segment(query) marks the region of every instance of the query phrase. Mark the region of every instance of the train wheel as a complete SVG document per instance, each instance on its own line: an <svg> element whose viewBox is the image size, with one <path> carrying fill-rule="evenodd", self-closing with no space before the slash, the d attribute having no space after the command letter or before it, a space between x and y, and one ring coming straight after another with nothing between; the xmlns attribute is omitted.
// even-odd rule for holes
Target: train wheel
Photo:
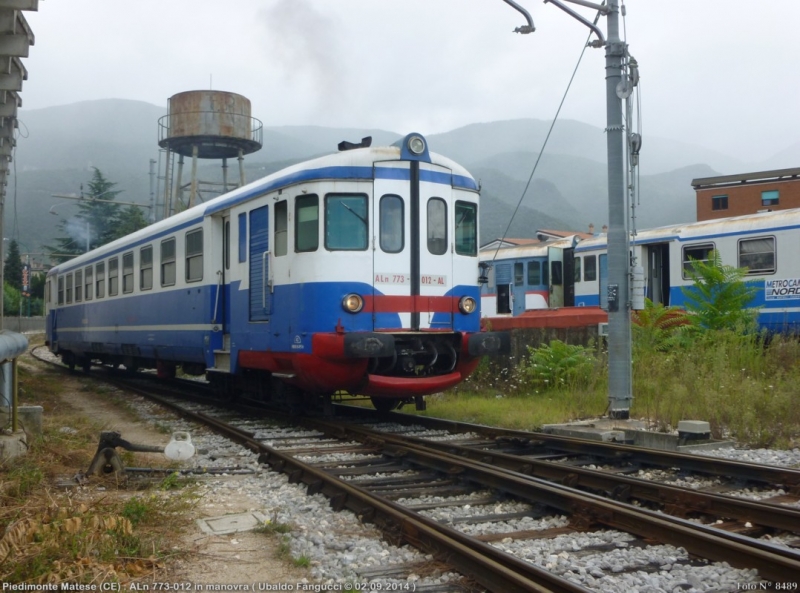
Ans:
<svg viewBox="0 0 800 593"><path fill-rule="evenodd" d="M375 409L379 412L383 413L391 411L396 409L401 405L402 400L398 398L384 398L370 397L371 401Z"/></svg>
<svg viewBox="0 0 800 593"><path fill-rule="evenodd" d="M91 358L87 357L85 357L82 361L81 366L84 373L89 373L91 370L92 366L92 362Z"/></svg>

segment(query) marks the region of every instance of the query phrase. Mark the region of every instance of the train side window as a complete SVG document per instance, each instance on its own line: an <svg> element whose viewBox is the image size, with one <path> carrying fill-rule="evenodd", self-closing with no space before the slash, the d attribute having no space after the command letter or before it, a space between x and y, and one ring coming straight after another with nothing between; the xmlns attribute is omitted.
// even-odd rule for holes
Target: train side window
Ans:
<svg viewBox="0 0 800 593"><path fill-rule="evenodd" d="M302 195L296 197L295 208L295 252L311 252L317 250L319 242L319 200L317 195Z"/></svg>
<svg viewBox="0 0 800 593"><path fill-rule="evenodd" d="M595 255L588 255L584 257L584 281L595 281L597 278L597 261Z"/></svg>
<svg viewBox="0 0 800 593"><path fill-rule="evenodd" d="M274 246L275 256L282 256L287 254L288 250L288 202L284 200L275 204L274 237L275 244Z"/></svg>
<svg viewBox="0 0 800 593"><path fill-rule="evenodd" d="M52 295L51 290L51 279L47 279L45 286L45 301L49 306L51 303L51 299Z"/></svg>
<svg viewBox="0 0 800 593"><path fill-rule="evenodd" d="M368 230L369 224L367 198L364 194L327 194L325 198L325 226L324 245L327 250L345 250L362 251L368 248Z"/></svg>
<svg viewBox="0 0 800 593"><path fill-rule="evenodd" d="M544 261L546 262L542 262L542 284L546 286L549 286L549 267L548 262Z"/></svg>
<svg viewBox="0 0 800 593"><path fill-rule="evenodd" d="M66 304L72 304L73 279L73 274L71 273L66 275Z"/></svg>
<svg viewBox="0 0 800 593"><path fill-rule="evenodd" d="M530 261L527 265L527 284L530 286L537 286L541 284L541 263L538 261Z"/></svg>
<svg viewBox="0 0 800 593"><path fill-rule="evenodd" d="M401 197L392 194L388 194L381 197L379 204L379 224L380 234L379 241L381 249L387 253L399 253L403 251L404 247L404 232L405 228L404 223L404 203Z"/></svg>
<svg viewBox="0 0 800 593"><path fill-rule="evenodd" d="M522 286L524 282L523 268L524 266L523 262L514 262L514 286Z"/></svg>
<svg viewBox="0 0 800 593"><path fill-rule="evenodd" d="M247 216L245 212L238 215L238 261L242 263L247 261Z"/></svg>
<svg viewBox="0 0 800 593"><path fill-rule="evenodd" d="M153 246L145 246L140 249L140 290L151 290L153 285Z"/></svg>
<svg viewBox="0 0 800 593"><path fill-rule="evenodd" d="M429 252L434 255L442 255L446 253L448 237L447 234L447 203L441 198L434 197L429 200L427 206L427 243Z"/></svg>
<svg viewBox="0 0 800 593"><path fill-rule="evenodd" d="M64 280L65 280L63 276L58 276L58 305L64 305Z"/></svg>
<svg viewBox="0 0 800 593"><path fill-rule="evenodd" d="M225 220L223 228L224 258L224 266L225 270L230 270L230 261L231 239L230 233L231 229L230 220Z"/></svg>
<svg viewBox="0 0 800 593"><path fill-rule="evenodd" d="M134 289L134 255L132 251L122 255L122 265L123 269L122 274L123 282L122 280L123 293L131 293Z"/></svg>
<svg viewBox="0 0 800 593"><path fill-rule="evenodd" d="M203 279L203 229L198 229L194 231L187 232L185 237L186 243L186 282L195 282Z"/></svg>
<svg viewBox="0 0 800 593"><path fill-rule="evenodd" d="M93 266L87 266L84 271L84 296L86 301L92 300L93 292Z"/></svg>
<svg viewBox="0 0 800 593"><path fill-rule="evenodd" d="M119 259L116 257L109 259L108 266L108 296L116 296L119 291Z"/></svg>
<svg viewBox="0 0 800 593"><path fill-rule="evenodd" d="M563 263L560 261L551 261L551 269L552 285L563 285Z"/></svg>
<svg viewBox="0 0 800 593"><path fill-rule="evenodd" d="M75 273L75 303L82 302L83 287L83 283L82 270L77 270Z"/></svg>
<svg viewBox="0 0 800 593"><path fill-rule="evenodd" d="M574 282L581 282L581 263L582 257L575 257L573 261L574 261L574 271L573 278Z"/></svg>
<svg viewBox="0 0 800 593"><path fill-rule="evenodd" d="M738 248L738 267L748 268L747 275L775 273L776 269L776 264L775 237L761 237L752 239L743 239L739 241Z"/></svg>
<svg viewBox="0 0 800 593"><path fill-rule="evenodd" d="M96 264L95 271L95 295L97 299L105 297L105 262L101 262Z"/></svg>
<svg viewBox="0 0 800 593"><path fill-rule="evenodd" d="M161 287L175 285L176 279L176 252L175 254L176 241L175 237L161 242Z"/></svg>
<svg viewBox="0 0 800 593"><path fill-rule="evenodd" d="M477 204L458 200L455 204L455 248L456 254L468 256L477 256Z"/></svg>
<svg viewBox="0 0 800 593"><path fill-rule="evenodd" d="M683 279L689 279L690 277L688 271L692 269L693 265L692 261L694 260L706 263L708 262L710 252L715 249L715 243L704 243L684 246L682 252L682 273Z"/></svg>

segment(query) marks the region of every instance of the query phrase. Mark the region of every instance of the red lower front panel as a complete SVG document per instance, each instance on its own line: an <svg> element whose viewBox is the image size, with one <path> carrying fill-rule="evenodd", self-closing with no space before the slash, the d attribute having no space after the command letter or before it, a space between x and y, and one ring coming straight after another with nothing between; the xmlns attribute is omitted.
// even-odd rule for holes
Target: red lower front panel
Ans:
<svg viewBox="0 0 800 593"><path fill-rule="evenodd" d="M313 393L329 394L340 390L359 395L394 398L419 396L439 392L454 386L465 379L475 368L480 360L468 356L463 352L455 369L448 374L433 376L391 376L368 374L368 359L344 357L343 334L318 334L313 337L312 347L314 354L239 351L239 366L246 369L262 370L280 374L286 382Z"/></svg>

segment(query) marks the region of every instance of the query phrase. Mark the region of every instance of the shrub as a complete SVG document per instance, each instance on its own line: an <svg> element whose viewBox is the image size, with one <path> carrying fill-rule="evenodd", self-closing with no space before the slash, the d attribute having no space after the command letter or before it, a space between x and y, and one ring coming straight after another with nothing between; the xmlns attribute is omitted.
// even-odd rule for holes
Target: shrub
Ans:
<svg viewBox="0 0 800 593"><path fill-rule="evenodd" d="M524 379L537 389L562 389L589 385L593 377L597 362L592 350L583 346L567 344L558 340L552 340L549 345L544 345L538 348L528 347L530 358L521 364L521 372Z"/></svg>

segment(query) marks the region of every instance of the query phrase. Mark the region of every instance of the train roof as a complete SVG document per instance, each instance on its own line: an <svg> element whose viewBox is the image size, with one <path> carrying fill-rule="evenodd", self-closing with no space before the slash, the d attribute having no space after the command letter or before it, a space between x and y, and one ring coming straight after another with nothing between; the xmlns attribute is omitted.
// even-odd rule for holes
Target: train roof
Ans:
<svg viewBox="0 0 800 593"><path fill-rule="evenodd" d="M744 235L794 229L800 229L800 209L789 209L777 211L767 212L681 224L676 224L638 231L634 238L634 244L646 244L672 240L685 241L693 241L733 235ZM602 235L582 241L576 248L576 252L605 248L607 241L607 235Z"/></svg>
<svg viewBox="0 0 800 593"><path fill-rule="evenodd" d="M574 235L560 239L528 245L485 250L479 254L480 261L486 262L512 260L534 257L547 257L549 247L568 248L572 246Z"/></svg>
<svg viewBox="0 0 800 593"><path fill-rule="evenodd" d="M270 192L307 182L335 179L340 180L371 180L375 178L374 166L382 161L396 161L407 156L399 143L392 146L357 148L334 153L298 163L266 176L220 196L150 225L145 228L53 267L47 274L54 274L74 269L116 253L133 248L198 224L207 216L221 212ZM478 185L466 169L451 159L426 149L425 153L417 160L450 169L452 173L449 181L455 187L477 192ZM444 184L445 178L432 172L431 178Z"/></svg>

